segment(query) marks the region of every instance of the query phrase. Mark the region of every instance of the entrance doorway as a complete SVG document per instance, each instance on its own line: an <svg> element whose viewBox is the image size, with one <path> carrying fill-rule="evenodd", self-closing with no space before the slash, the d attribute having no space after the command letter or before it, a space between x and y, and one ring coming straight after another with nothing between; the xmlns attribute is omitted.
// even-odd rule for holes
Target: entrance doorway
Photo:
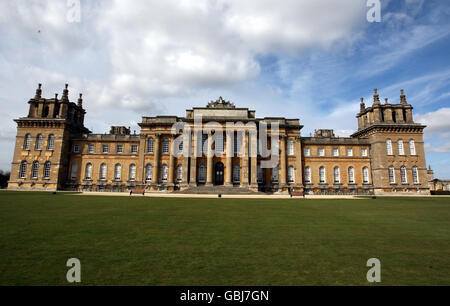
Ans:
<svg viewBox="0 0 450 306"><path fill-rule="evenodd" d="M215 185L223 185L224 183L224 164L221 162L217 162L215 166Z"/></svg>

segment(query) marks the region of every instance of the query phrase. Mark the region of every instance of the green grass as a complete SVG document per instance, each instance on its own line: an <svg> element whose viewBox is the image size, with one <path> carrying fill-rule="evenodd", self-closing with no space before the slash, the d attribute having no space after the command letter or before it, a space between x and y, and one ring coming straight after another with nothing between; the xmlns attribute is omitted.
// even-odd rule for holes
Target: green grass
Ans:
<svg viewBox="0 0 450 306"><path fill-rule="evenodd" d="M0 285L66 285L66 261L73 257L80 258L82 285L369 285L366 279L368 259L374 257L381 260L382 285L450 285L450 198L384 198L357 200L283 200L189 199L106 197L43 193L0 192Z"/></svg>

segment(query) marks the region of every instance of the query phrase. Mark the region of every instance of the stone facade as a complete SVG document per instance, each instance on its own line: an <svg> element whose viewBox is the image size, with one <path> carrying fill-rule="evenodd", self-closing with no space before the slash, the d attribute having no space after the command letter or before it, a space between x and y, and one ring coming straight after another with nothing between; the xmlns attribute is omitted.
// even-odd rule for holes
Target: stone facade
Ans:
<svg viewBox="0 0 450 306"><path fill-rule="evenodd" d="M363 100L358 116L358 130L350 137L335 137L333 130L318 130L313 137L302 137L300 120L283 118L257 118L254 111L247 108L239 108L220 97L217 101L212 101L205 107L196 107L186 111L186 117L168 116L142 117L140 134L131 134L129 128L112 126L109 134L93 134L83 126L85 112L82 106L82 97L75 103L69 102L67 84L62 99L41 99L41 84L35 95L29 102L30 108L28 117L17 119L18 130L9 188L21 190L55 190L60 189L83 190L125 191L137 187L144 187L150 191L165 190L170 191L188 189L192 187L222 185L232 188L239 187L255 191L278 192L296 191L311 193L357 193L362 194L400 192L429 194L429 189L423 142L423 132L424 126L413 122L412 109L402 91L399 104L381 104L375 90L373 106L366 108Z"/></svg>

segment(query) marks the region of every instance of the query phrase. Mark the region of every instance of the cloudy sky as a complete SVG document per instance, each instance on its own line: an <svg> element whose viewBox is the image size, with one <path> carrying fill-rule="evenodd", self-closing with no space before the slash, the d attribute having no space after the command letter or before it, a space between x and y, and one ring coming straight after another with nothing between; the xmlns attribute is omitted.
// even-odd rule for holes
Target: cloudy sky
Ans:
<svg viewBox="0 0 450 306"><path fill-rule="evenodd" d="M13 119L27 115L27 102L34 94L38 83L43 83L43 95L49 98L62 91L65 83L70 83L70 99L75 101L80 91L85 95L84 105L87 110L86 126L96 133L107 133L109 125L125 125L137 130L141 116L169 114L183 116L186 108L205 105L221 96L239 106L255 109L258 117L273 116L299 118L304 126L303 135L307 136L317 128L333 128L341 135L348 135L358 127L355 115L358 111L360 96L371 102L373 89L378 87L381 99L387 97L394 103L399 103L400 89L405 89L408 102L414 106L415 120L428 126L425 133L427 160L440 178L450 178L450 6L447 0L381 0L381 23L367 22L367 0L177 0L80 1L79 23L76 14L78 5L76 0L0 0L0 169L9 170L13 153L16 129Z"/></svg>

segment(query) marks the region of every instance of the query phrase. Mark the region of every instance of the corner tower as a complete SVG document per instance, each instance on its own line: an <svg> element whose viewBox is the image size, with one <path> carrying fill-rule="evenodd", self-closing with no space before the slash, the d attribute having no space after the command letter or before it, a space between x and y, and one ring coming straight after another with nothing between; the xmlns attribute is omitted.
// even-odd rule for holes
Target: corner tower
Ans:
<svg viewBox="0 0 450 306"><path fill-rule="evenodd" d="M395 192L404 192L429 194L423 136L424 125L414 122L412 112L413 108L407 101L403 89L401 92L399 104L390 104L386 98L385 103L381 104L377 89L374 89L373 105L366 108L363 98L361 98L360 111L357 115L358 123L358 131L353 134L353 138L367 138L371 146L370 153L371 160L372 178L375 193L379 194Z"/></svg>
<svg viewBox="0 0 450 306"><path fill-rule="evenodd" d="M14 120L17 124L17 134L10 180L8 184L8 189L23 190L56 190L62 188L68 172L70 142L72 137L84 133L91 132L84 127L84 121L85 111L82 105L83 101L81 93L76 104L69 101L68 83L65 87L60 100L57 93L53 99L42 98L42 84L38 85L34 98L30 99L28 116Z"/></svg>

